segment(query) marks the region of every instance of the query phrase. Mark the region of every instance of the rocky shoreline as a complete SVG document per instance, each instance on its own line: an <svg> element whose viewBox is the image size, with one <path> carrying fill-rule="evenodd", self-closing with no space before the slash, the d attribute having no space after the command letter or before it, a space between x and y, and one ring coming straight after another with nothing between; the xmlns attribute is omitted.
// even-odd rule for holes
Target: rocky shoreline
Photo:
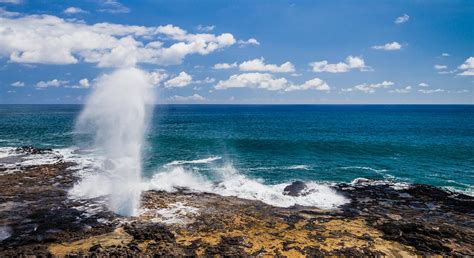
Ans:
<svg viewBox="0 0 474 258"><path fill-rule="evenodd" d="M120 217L108 211L104 206L104 200L75 200L68 198L67 191L78 179L75 170L70 168L75 164L59 160L53 164L25 166L17 169L16 173L6 173L6 169L0 170L0 257L13 257L30 255L84 257L135 256L168 255L173 256L285 256L289 257L334 255L341 256L383 256L445 255L456 256L474 255L474 197L452 192L425 185L414 185L404 188L398 188L385 183L364 180L351 184L340 184L333 187L352 201L334 210L324 210L308 207L277 208L260 202L205 193L191 193L183 189L174 193L151 191L144 192L142 196L142 211L137 217L129 218ZM295 182L284 190L290 195L300 195L305 187L303 182ZM32 148L21 148L16 150L24 156L50 151Z"/></svg>

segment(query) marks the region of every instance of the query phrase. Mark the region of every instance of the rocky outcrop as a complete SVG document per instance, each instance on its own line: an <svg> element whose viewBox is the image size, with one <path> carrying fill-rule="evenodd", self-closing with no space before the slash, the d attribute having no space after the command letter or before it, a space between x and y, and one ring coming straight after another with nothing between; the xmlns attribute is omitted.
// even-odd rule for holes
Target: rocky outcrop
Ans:
<svg viewBox="0 0 474 258"><path fill-rule="evenodd" d="M336 210L325 210L309 207L280 208L267 205L261 202L204 193L194 193L184 190L174 193L148 191L142 194L142 214L132 218L117 217L102 206L103 200L78 201L67 198L67 191L77 179L74 171L69 169L73 164L59 162L55 164L24 167L20 173L0 174L0 227L3 239L0 245L0 257L10 257L22 255L91 256L176 256L288 256L383 256L444 255L451 256L474 255L474 201L472 197L424 185L413 185L409 187L399 187L381 182L363 180L349 184L337 184L334 189L352 201ZM304 193L306 186L298 181L284 188L288 195L297 196Z"/></svg>
<svg viewBox="0 0 474 258"><path fill-rule="evenodd" d="M284 188L283 194L291 196L299 196L303 194L303 192L307 187L307 186L304 182L300 181L294 181L293 183L289 185Z"/></svg>

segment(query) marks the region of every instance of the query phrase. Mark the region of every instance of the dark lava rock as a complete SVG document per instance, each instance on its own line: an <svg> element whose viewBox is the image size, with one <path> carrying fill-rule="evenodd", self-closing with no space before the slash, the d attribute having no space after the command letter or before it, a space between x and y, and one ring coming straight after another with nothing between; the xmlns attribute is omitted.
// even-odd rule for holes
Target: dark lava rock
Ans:
<svg viewBox="0 0 474 258"><path fill-rule="evenodd" d="M443 244L443 240L446 237L441 235L442 233L437 229L428 227L424 225L415 223L409 223L387 222L378 227L384 234L386 239L398 241L404 244L407 244L415 247L417 250L432 253L442 254L451 252L451 248ZM448 238L450 236L445 236Z"/></svg>
<svg viewBox="0 0 474 258"><path fill-rule="evenodd" d="M175 242L175 237L173 233L169 229L163 225L154 223L132 223L123 227L127 233L133 236L135 240L154 240L158 242L160 241L171 242Z"/></svg>
<svg viewBox="0 0 474 258"><path fill-rule="evenodd" d="M102 252L103 250L102 246L99 244L97 244L95 245L91 247L90 246L89 252Z"/></svg>
<svg viewBox="0 0 474 258"><path fill-rule="evenodd" d="M221 240L217 246L208 247L205 251L205 256L214 256L235 257L248 257L249 255L244 251L244 247L250 247L244 243L245 238L241 236L237 236L235 237L221 237Z"/></svg>
<svg viewBox="0 0 474 258"><path fill-rule="evenodd" d="M31 154L44 154L52 152L52 149L48 148L37 148L30 146L22 146L17 148L14 150L18 153Z"/></svg>
<svg viewBox="0 0 474 258"><path fill-rule="evenodd" d="M296 181L291 184L285 187L284 190L283 194L291 196L298 196L302 195L302 191L306 189L307 187L307 186L304 182L300 181Z"/></svg>

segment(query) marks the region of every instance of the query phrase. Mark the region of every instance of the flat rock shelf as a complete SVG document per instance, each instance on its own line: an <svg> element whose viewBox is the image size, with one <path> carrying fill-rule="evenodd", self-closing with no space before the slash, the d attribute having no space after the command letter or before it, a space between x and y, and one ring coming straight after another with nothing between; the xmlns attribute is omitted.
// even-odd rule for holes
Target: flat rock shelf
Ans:
<svg viewBox="0 0 474 258"><path fill-rule="evenodd" d="M337 255L342 256L396 256L431 255L474 255L474 197L468 196L425 185L412 185L400 188L381 182L363 180L350 184L340 184L333 186L335 190L349 199L350 203L333 210L325 210L309 207L278 208L260 202L205 193L194 193L182 189L173 193L153 191L147 191L142 194L140 214L135 217L120 217L107 210L103 199L77 200L68 198L67 191L78 179L74 164L59 160L54 164L27 166L16 169L14 173L0 172L0 257L11 257L29 255L83 257L163 255L176 256L284 256L288 257ZM38 150L19 150L28 153Z"/></svg>

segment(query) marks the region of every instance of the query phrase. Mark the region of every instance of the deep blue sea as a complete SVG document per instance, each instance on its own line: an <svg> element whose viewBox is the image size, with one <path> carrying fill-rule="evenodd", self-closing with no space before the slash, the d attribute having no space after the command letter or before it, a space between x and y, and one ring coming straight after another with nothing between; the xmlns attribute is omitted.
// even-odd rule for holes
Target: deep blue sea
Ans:
<svg viewBox="0 0 474 258"><path fill-rule="evenodd" d="M144 160L144 177L150 177L158 169L171 162L198 161L192 163L199 173L206 173L206 168L199 169L199 160L214 159L219 163L230 164L241 173L251 178L257 178L268 184L287 182L295 179L328 182L349 182L358 177L434 185L474 193L474 105L161 105L156 107L147 138ZM82 109L81 105L0 105L0 147L28 145L55 148L71 147L78 144L78 139L73 132L75 120Z"/></svg>

